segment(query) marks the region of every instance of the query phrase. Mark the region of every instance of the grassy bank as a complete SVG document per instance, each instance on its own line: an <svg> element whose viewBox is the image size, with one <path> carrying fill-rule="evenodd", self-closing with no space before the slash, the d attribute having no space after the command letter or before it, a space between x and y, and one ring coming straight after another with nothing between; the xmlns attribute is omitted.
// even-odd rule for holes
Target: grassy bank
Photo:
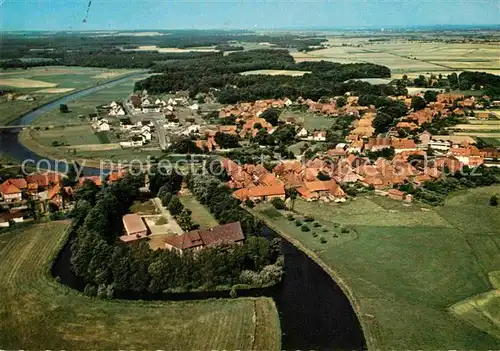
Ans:
<svg viewBox="0 0 500 351"><path fill-rule="evenodd" d="M280 334L276 308L269 298L170 302L110 301L88 298L75 291L60 285L50 276L49 265L66 240L67 222L53 222L34 226L0 235L0 278L3 283L0 301L0 344L7 349L40 349L226 349L261 349L278 350L280 346Z"/></svg>
<svg viewBox="0 0 500 351"><path fill-rule="evenodd" d="M357 198L344 204L309 203L297 200L294 209L298 214L311 216L321 221L343 226L356 233L355 239L341 241L329 236L323 244L313 237L313 231L303 232L284 217L278 217L258 205L254 211L272 227L290 240L314 259L336 280L350 299L360 319L370 349L492 349L500 343L491 328L499 328L490 321L486 330L485 316L497 314L498 300L489 301L481 318L458 317L449 311L450 306L494 289L487 275L500 267L500 208L488 205L488 199L494 193L500 193L500 186L477 188L455 194L447 200L444 206L432 209L416 204L407 206L395 201L379 198Z"/></svg>

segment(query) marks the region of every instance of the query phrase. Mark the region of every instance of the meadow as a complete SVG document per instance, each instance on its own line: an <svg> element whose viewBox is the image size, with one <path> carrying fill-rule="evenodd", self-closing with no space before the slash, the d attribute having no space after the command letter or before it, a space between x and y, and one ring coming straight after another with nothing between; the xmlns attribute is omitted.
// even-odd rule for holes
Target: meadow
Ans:
<svg viewBox="0 0 500 351"><path fill-rule="evenodd" d="M188 193L184 193L179 196L179 198L182 203L184 207L192 211L192 217L193 223L200 225L200 229L206 229L214 227L220 224L218 222L214 217L203 205L201 205L198 201L192 194Z"/></svg>
<svg viewBox="0 0 500 351"><path fill-rule="evenodd" d="M76 291L61 285L50 275L49 265L66 240L67 222L53 222L30 226L0 234L0 278L3 284L0 299L0 344L7 349L200 349L247 349L280 350L280 334L278 315L273 301L268 298L247 298L176 302L169 301L159 302L104 300L86 297Z"/></svg>
<svg viewBox="0 0 500 351"><path fill-rule="evenodd" d="M356 197L343 204L310 203L297 199L293 208L297 215L308 215L319 221L343 226L356 233L356 238L340 242L330 236L322 244L309 232L304 233L286 224L287 218L273 216L256 206L260 217L295 243L326 268L351 298L358 311L365 333L375 349L494 349L500 344L500 340L494 337L499 334L498 316L499 294L490 291L494 288L489 278L490 273L500 270L500 208L488 205L488 201L492 194L500 194L500 186L471 189L455 193L448 198L443 206L434 208L416 203L406 205L390 199L378 197ZM483 294L489 294L488 302L482 305L483 311L466 309L467 313L457 314L450 307L474 297L483 298Z"/></svg>
<svg viewBox="0 0 500 351"><path fill-rule="evenodd" d="M17 94L29 94L33 96L35 100L31 101L18 100L8 101L6 95L0 97L0 124L7 124L24 114L59 97L63 96L71 92L101 84L111 79L115 79L120 76L132 73L132 70L111 70L99 68L71 67L62 67L54 66L52 67L41 67L22 70L0 70L0 89L4 89L8 91L13 91Z"/></svg>
<svg viewBox="0 0 500 351"><path fill-rule="evenodd" d="M295 118L298 123L303 125L308 131L319 130L324 130L329 128L335 123L335 118L320 114L316 114L306 111L296 111L289 109L285 109L280 116L280 120L284 121L288 118Z"/></svg>

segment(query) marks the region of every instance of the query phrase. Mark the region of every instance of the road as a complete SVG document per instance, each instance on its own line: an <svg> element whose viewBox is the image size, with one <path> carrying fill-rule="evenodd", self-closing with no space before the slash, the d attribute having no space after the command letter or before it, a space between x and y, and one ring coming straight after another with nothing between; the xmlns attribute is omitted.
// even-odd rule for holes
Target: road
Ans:
<svg viewBox="0 0 500 351"><path fill-rule="evenodd" d="M178 235L184 233L184 232L167 209L162 205L161 200L157 197L153 198L154 203L161 215L167 220L169 227L173 233L178 234Z"/></svg>

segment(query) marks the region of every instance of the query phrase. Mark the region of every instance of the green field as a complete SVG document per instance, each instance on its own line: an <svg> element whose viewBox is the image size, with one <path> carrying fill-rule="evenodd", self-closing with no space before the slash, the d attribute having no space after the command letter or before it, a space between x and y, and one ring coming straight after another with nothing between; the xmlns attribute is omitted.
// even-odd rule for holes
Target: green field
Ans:
<svg viewBox="0 0 500 351"><path fill-rule="evenodd" d="M104 82L132 72L131 70L114 70L98 68L72 67L54 67L45 67L33 68L25 70L14 70L0 71L0 87L16 92L18 94L31 94L35 99L35 101L23 101L19 100L7 101L7 96L0 97L0 124L7 124L19 116L26 113L35 108L74 91L100 84ZM25 87L2 85L2 81L11 81L17 79L31 80L43 82L55 85L53 88L33 87ZM53 93L43 92L46 89L69 89L65 92Z"/></svg>
<svg viewBox="0 0 500 351"><path fill-rule="evenodd" d="M500 343L493 335L498 335L498 293L483 306L486 312L476 319L464 315L459 318L449 311L450 306L481 294L490 293L493 287L487 275L500 268L500 208L489 206L488 201L493 193L500 194L500 186L473 189L452 194L442 207L432 208L416 203L409 205L379 197L357 197L343 204L308 203L297 199L294 209L298 213L308 215L324 222L338 223L354 231L358 237L338 244L333 237L321 244L312 236L312 232L305 233L284 224L287 219L283 217L278 219L261 209L260 214L271 226L279 230L322 264L351 297L357 309L370 345L377 349L496 349ZM485 329L485 319L488 313L492 318Z"/></svg>
<svg viewBox="0 0 500 351"><path fill-rule="evenodd" d="M127 98L132 92L136 78L132 78L119 84L111 86L96 92L72 101L67 104L70 111L69 113L61 113L57 108L46 113L36 119L32 124L40 124L44 125L55 124L60 125L68 123L78 123L82 121L79 117L81 115L88 117L89 113L96 113L96 106L110 103L114 100L122 100Z"/></svg>
<svg viewBox="0 0 500 351"><path fill-rule="evenodd" d="M288 118L295 118L297 122L303 125L308 131L312 131L316 129L321 130L325 130L329 128L334 124L335 120L334 118L319 114L315 114L310 112L294 111L290 109L286 109L280 116L280 120L284 121Z"/></svg>
<svg viewBox="0 0 500 351"><path fill-rule="evenodd" d="M197 201L192 194L182 194L179 198L184 206L192 211L192 219L194 223L200 225L200 229L205 229L214 227L218 225L219 223L207 209Z"/></svg>
<svg viewBox="0 0 500 351"><path fill-rule="evenodd" d="M0 344L7 349L181 349L185 350L218 349L245 349L278 350L280 340L279 323L274 303L269 298L247 298L181 302L110 301L88 298L73 290L60 285L49 274L49 264L61 247L66 237L67 222L52 222L46 224L34 225L23 230L16 230L0 235L0 278L2 282L2 291L0 299Z"/></svg>

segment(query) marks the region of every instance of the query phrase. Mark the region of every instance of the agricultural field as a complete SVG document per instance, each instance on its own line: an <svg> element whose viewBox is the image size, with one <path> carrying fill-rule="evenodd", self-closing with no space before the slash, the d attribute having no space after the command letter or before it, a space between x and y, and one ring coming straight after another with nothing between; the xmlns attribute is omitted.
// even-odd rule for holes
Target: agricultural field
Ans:
<svg viewBox="0 0 500 351"><path fill-rule="evenodd" d="M303 76L304 74L311 73L310 71L285 70L270 70L262 69L264 70L260 70L248 71L240 73L242 75L270 75L272 76L277 75L298 76Z"/></svg>
<svg viewBox="0 0 500 351"><path fill-rule="evenodd" d="M7 95L0 96L0 124L7 124L14 120L21 115L26 113L35 108L74 91L100 84L111 79L134 72L131 70L110 70L98 68L68 67L55 67L42 67L23 70L0 70L0 89L15 92L17 95L28 94L34 97L34 101L17 100L9 101Z"/></svg>
<svg viewBox="0 0 500 351"><path fill-rule="evenodd" d="M207 229L219 225L218 221L214 218L212 214L202 205L198 201L193 195L188 193L189 194L180 194L179 198L183 205L188 209L192 211L192 218L193 222L200 225L200 229Z"/></svg>
<svg viewBox="0 0 500 351"><path fill-rule="evenodd" d="M76 291L61 285L50 276L49 265L65 241L68 222L52 222L27 227L0 234L0 278L3 282L0 297L0 344L7 349L168 349L247 349L280 350L280 333L278 315L273 301L268 298L248 298L177 302L157 302L90 299Z"/></svg>
<svg viewBox="0 0 500 351"><path fill-rule="evenodd" d="M382 197L356 197L343 204L310 203L296 199L294 207L297 216L311 215L316 221L342 226L356 233L356 238L337 244L334 237L325 233L326 242L321 243L309 232L304 233L285 224L286 218L267 213L257 206L260 215L271 227L276 228L324 266L327 270L352 298L360 313L360 318L365 330L373 338L377 349L401 349L410 347L421 349L494 349L500 344L500 340L494 336L499 334L498 318L499 294L491 292L494 287L488 275L500 268L500 208L488 205L488 201L492 194L500 194L500 185L455 192L448 198L443 206L434 208L417 203L405 204ZM475 297L483 304L480 312L462 308L463 313L459 314L449 307ZM482 294L489 294L486 301Z"/></svg>
<svg viewBox="0 0 500 351"><path fill-rule="evenodd" d="M347 38L331 37L328 42L329 47L324 49L316 50L305 53L296 51L291 53L297 62L308 61L318 61L322 60L346 63L367 62L384 65L390 68L394 78L400 78L404 74L415 77L419 74L448 74L452 72L459 73L464 70L477 70L496 74L500 74L500 47L492 43L473 44L469 43L441 43L413 42L397 39L387 41L369 42L367 38Z"/></svg>

